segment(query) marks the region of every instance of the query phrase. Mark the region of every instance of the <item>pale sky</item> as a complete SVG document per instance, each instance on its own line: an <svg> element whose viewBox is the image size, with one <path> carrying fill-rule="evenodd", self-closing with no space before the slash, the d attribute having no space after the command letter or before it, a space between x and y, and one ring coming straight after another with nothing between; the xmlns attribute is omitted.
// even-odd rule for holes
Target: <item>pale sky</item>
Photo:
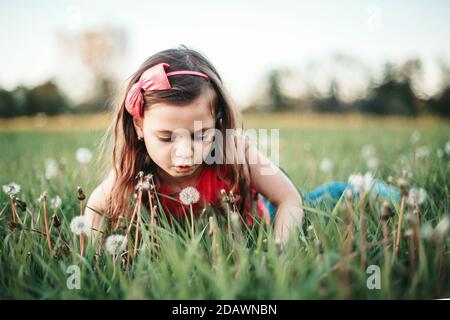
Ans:
<svg viewBox="0 0 450 320"><path fill-rule="evenodd" d="M126 58L117 68L123 82L148 57L158 51L183 44L199 50L207 56L220 72L228 89L239 104L244 105L257 94L264 75L272 68L290 67L296 76L287 85L292 92L301 88L301 81L314 81L318 86L325 85L336 70L328 67L333 55L344 54L355 58L374 74L379 74L382 65L387 61L400 62L408 58L417 57L423 61L425 72L422 89L431 94L436 89L440 78L435 61L439 58L450 62L450 1L301 1L297 0L257 1L181 1L177 0L165 1L29 1L21 0L0 3L0 87L12 89L19 84L34 85L42 82L51 77L61 80L64 90L75 92L80 80L71 81L74 68L70 61L61 56L56 37L56 32L73 33L83 29L93 29L107 25L116 25L125 29L129 38ZM339 69L344 86L359 89L361 75L353 75Z"/></svg>

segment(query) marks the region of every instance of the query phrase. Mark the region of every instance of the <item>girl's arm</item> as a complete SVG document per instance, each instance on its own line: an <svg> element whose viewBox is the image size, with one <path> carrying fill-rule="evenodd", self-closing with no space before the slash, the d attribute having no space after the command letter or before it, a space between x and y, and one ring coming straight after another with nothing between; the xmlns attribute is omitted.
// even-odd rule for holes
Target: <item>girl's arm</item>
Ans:
<svg viewBox="0 0 450 320"><path fill-rule="evenodd" d="M98 186L94 190L91 194L88 200L85 211L84 215L92 222L92 228L99 231L103 231L104 225L104 217L96 212L94 211L104 212L106 205L106 200L111 191L115 181L115 177L114 170L111 170L108 175L106 179ZM98 232L94 231L93 234L97 235ZM89 208L95 209L93 210Z"/></svg>
<svg viewBox="0 0 450 320"><path fill-rule="evenodd" d="M274 164L266 157L253 145L249 145L248 153L248 157L251 173L251 183L254 188L272 202L277 208L275 219L275 224L274 228L276 240L284 244L288 239L291 231L294 230L296 225L302 223L304 215L302 207L302 199L296 188L287 176Z"/></svg>

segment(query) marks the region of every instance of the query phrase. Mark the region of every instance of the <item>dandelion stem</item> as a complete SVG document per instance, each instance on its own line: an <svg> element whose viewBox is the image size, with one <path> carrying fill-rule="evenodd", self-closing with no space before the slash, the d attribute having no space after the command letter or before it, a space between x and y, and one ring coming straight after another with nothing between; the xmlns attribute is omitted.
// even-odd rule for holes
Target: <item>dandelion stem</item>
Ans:
<svg viewBox="0 0 450 320"><path fill-rule="evenodd" d="M401 235L401 229L403 220L405 201L407 196L403 195L402 196L400 208L399 219L397 230L396 240L394 248L394 259L396 258L398 254L399 246Z"/></svg>
<svg viewBox="0 0 450 320"><path fill-rule="evenodd" d="M42 198L43 204L44 220L46 236L49 251L51 254L52 249L50 235L48 226L48 222L46 204L46 193L44 193Z"/></svg>

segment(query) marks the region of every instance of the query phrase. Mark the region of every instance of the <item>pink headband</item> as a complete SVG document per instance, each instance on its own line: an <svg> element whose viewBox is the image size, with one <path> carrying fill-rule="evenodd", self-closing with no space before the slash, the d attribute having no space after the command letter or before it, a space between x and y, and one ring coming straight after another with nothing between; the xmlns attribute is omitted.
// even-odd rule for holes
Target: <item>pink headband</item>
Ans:
<svg viewBox="0 0 450 320"><path fill-rule="evenodd" d="M166 63L160 63L146 70L141 76L138 82L135 83L130 89L126 97L125 104L126 110L134 117L138 118L143 116L143 96L142 91L171 89L171 86L167 77L175 75L194 75L209 79L209 77L205 74L200 72L188 70L175 71L167 73L165 71L170 65Z"/></svg>

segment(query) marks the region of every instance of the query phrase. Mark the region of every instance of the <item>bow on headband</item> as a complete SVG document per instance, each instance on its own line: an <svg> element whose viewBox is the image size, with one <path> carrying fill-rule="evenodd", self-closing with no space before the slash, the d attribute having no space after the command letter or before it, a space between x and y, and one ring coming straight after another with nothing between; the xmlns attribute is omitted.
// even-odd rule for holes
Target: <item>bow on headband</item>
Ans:
<svg viewBox="0 0 450 320"><path fill-rule="evenodd" d="M172 88L171 87L167 76L179 75L183 74L188 75L194 75L209 79L207 75L203 73L190 70L173 71L166 74L165 69L169 68L170 65L166 63L160 63L150 68L143 73L138 81L130 88L125 101L125 108L132 116L138 118L143 116L143 91L156 90L163 90Z"/></svg>

